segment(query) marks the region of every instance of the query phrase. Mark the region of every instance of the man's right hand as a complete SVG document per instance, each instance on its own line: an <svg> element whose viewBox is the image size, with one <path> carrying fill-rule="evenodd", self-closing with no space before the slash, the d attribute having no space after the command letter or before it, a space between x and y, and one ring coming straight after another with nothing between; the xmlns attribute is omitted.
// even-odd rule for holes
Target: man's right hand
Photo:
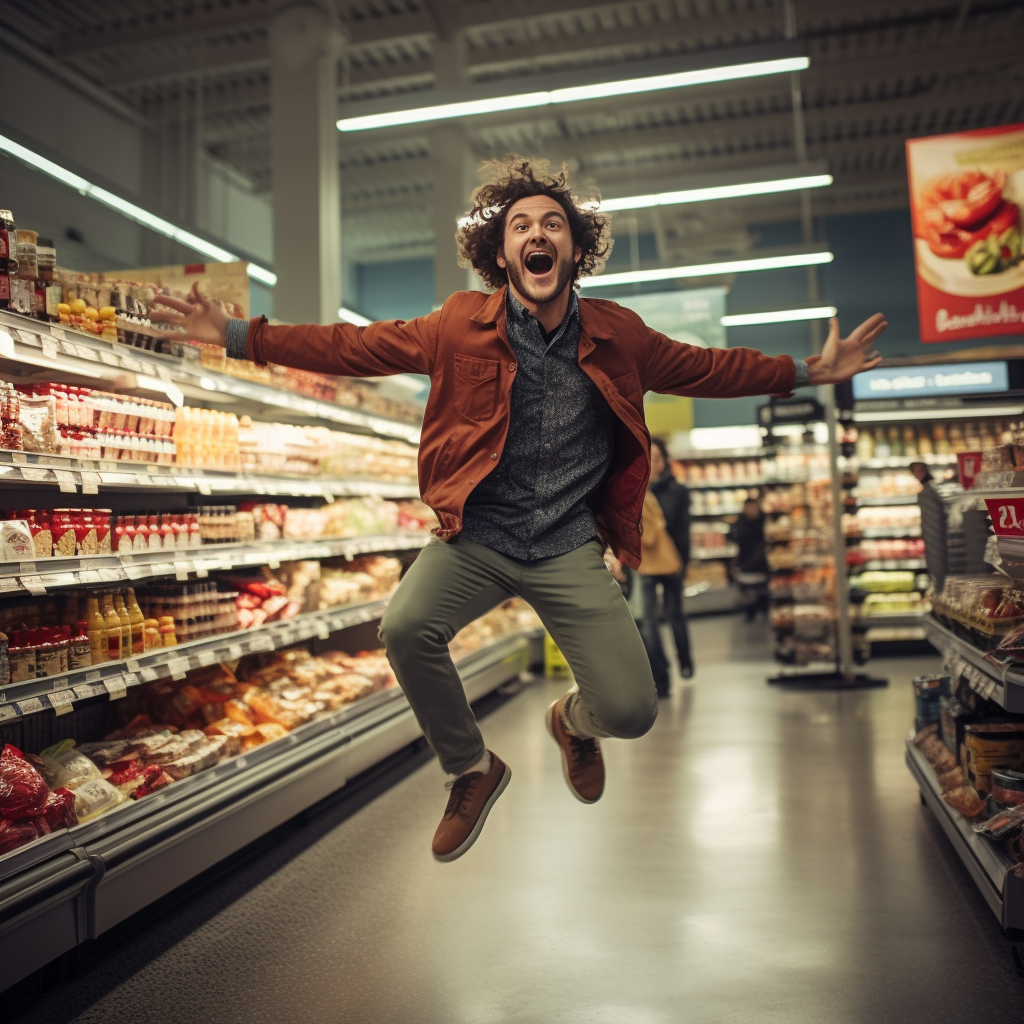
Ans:
<svg viewBox="0 0 1024 1024"><path fill-rule="evenodd" d="M154 304L165 306L168 310L150 310L149 319L155 322L166 323L182 328L190 339L202 343L224 346L226 342L226 331L229 318L225 312L199 291L198 282L194 282L187 301L167 296L159 296L154 299Z"/></svg>

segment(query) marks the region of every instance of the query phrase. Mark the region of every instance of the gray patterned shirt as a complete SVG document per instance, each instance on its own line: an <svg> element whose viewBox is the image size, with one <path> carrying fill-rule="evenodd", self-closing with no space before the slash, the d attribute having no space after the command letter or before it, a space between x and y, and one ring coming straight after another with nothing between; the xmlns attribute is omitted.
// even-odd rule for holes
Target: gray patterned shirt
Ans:
<svg viewBox="0 0 1024 1024"><path fill-rule="evenodd" d="M470 494L463 515L463 535L512 558L532 561L564 554L599 536L588 500L610 469L614 439L614 415L600 391L578 364L580 328L578 300L573 292L565 318L548 341L537 320L509 293L507 301L507 333L519 365L511 388L509 430L499 465Z"/></svg>

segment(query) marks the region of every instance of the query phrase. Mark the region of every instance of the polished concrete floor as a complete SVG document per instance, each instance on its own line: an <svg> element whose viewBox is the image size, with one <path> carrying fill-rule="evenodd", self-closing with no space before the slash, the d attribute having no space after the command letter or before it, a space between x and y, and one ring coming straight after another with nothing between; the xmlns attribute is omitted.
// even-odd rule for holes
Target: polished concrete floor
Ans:
<svg viewBox="0 0 1024 1024"><path fill-rule="evenodd" d="M216 885L188 898L71 981L57 985L18 1020L24 1024L180 1024L604 1024L959 1024L1016 1022L1024 1019L1024 983L1012 969L1011 946L918 797L901 758L913 710L909 678L936 663L928 658L872 663L890 688L849 693L792 692L769 687L764 627L726 618L693 622L697 676L676 686L651 734L639 741L606 743L609 787L598 805L579 805L564 788L556 749L542 726L543 710L560 690L540 681L502 705L484 723L488 741L513 767L513 779L471 853L451 865L436 864L428 845L445 800L438 768L426 763L359 810L330 809Z"/></svg>

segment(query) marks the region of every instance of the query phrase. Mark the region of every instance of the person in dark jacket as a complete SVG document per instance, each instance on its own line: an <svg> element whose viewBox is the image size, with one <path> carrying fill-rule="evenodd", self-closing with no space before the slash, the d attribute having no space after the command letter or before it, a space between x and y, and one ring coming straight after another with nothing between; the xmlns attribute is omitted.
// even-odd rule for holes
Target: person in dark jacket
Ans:
<svg viewBox="0 0 1024 1024"><path fill-rule="evenodd" d="M681 565L679 571L669 574L645 574L642 563L640 577L643 597L641 633L648 651L661 649L659 631L658 591L661 590L664 618L670 627L676 649L679 667L683 679L692 677L694 669L684 605L683 587L690 554L690 506L689 489L672 475L665 442L652 437L651 450L651 479L649 491L655 497L664 517L666 531L678 554ZM666 696L668 692L667 680L659 680L656 673L656 682L660 696Z"/></svg>
<svg viewBox="0 0 1024 1024"><path fill-rule="evenodd" d="M769 569L767 561L764 528L764 514L756 498L748 498L744 504L742 513L730 530L730 539L738 546L738 553L734 563L733 576L740 585L745 598L746 614L747 621L752 621L759 611L767 615L768 601L767 585Z"/></svg>

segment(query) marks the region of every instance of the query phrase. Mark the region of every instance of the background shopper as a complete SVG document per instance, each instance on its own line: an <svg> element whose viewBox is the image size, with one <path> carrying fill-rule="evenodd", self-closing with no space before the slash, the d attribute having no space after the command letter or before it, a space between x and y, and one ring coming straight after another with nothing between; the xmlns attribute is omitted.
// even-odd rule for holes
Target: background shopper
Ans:
<svg viewBox="0 0 1024 1024"><path fill-rule="evenodd" d="M689 679L693 674L693 662L685 614L683 589L690 550L689 489L673 477L664 441L652 438L651 459L651 481L644 505L643 555L640 568L642 593L642 631L648 651L657 652L662 662L666 661L659 628L663 612L672 634L681 675ZM668 695L667 671L664 685L656 678L659 695ZM661 605L659 609L659 590L661 594Z"/></svg>
<svg viewBox="0 0 1024 1024"><path fill-rule="evenodd" d="M768 568L764 530L765 517L757 498L748 498L744 503L742 513L730 531L730 539L738 546L738 553L734 563L733 574L744 596L747 621L751 621L761 612L767 617L768 605Z"/></svg>

